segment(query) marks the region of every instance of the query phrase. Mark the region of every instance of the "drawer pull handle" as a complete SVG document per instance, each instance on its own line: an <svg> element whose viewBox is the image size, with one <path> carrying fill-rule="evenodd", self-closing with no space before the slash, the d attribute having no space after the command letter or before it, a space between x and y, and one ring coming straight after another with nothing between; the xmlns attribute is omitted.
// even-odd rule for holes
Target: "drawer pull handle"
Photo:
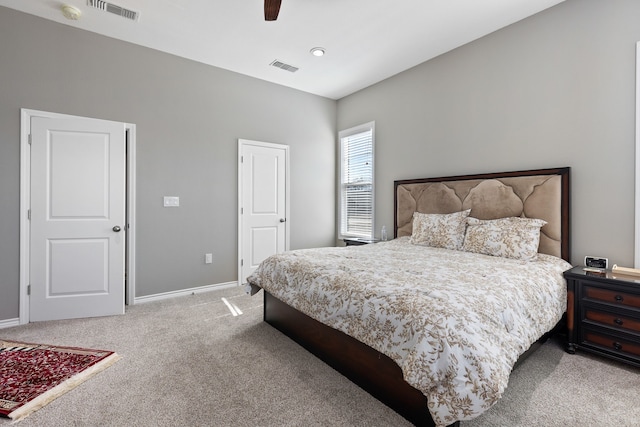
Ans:
<svg viewBox="0 0 640 427"><path fill-rule="evenodd" d="M623 296L619 295L617 295L614 297L615 301L620 302L622 302L624 300Z"/></svg>
<svg viewBox="0 0 640 427"><path fill-rule="evenodd" d="M620 343L616 342L614 342L613 345L614 349L620 351L622 349L622 345Z"/></svg>
<svg viewBox="0 0 640 427"><path fill-rule="evenodd" d="M618 318L617 317L614 321L614 323L620 326L624 323L622 319Z"/></svg>

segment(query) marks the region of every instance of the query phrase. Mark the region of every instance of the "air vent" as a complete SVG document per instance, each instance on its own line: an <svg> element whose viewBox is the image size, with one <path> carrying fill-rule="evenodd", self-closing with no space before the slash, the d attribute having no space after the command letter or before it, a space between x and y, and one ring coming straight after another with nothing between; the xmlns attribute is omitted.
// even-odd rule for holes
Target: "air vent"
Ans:
<svg viewBox="0 0 640 427"><path fill-rule="evenodd" d="M298 71L299 68L292 66L277 60L274 60L270 65L293 73L294 72Z"/></svg>
<svg viewBox="0 0 640 427"><path fill-rule="evenodd" d="M100 0L87 0L88 6L104 11L117 15L130 20L137 21L139 17L139 13L122 7L109 2L104 1Z"/></svg>

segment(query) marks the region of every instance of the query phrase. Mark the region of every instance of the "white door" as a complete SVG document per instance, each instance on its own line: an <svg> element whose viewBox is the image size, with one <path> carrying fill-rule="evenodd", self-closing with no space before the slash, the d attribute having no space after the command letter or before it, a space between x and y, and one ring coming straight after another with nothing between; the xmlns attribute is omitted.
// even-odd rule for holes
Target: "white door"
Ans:
<svg viewBox="0 0 640 427"><path fill-rule="evenodd" d="M30 287L30 321L101 316L124 313L125 199L125 124L88 118L55 118L31 117L31 124Z"/></svg>
<svg viewBox="0 0 640 427"><path fill-rule="evenodd" d="M244 140L239 140L239 147L239 205L239 284L246 283L246 279L267 256L288 250L288 186L287 182L288 168L288 146Z"/></svg>

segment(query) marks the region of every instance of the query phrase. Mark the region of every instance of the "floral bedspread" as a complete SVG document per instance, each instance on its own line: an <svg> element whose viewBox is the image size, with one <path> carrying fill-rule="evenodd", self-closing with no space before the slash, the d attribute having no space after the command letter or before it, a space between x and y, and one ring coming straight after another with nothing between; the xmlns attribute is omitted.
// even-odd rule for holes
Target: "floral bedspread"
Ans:
<svg viewBox="0 0 640 427"><path fill-rule="evenodd" d="M285 303L325 324L342 331L390 357L401 367L405 380L427 396L429 410L438 427L476 417L496 403L506 388L511 370L517 359L530 345L556 325L566 310L566 285L561 273L572 266L556 257L541 254L534 261L522 261L410 244L408 237L362 246L295 250L267 258L248 279L249 283L264 289Z"/></svg>

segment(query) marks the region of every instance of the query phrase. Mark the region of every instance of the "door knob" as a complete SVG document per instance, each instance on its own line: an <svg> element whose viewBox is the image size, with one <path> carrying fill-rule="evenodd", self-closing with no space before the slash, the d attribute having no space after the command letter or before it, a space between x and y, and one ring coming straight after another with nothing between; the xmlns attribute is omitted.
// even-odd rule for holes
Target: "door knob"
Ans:
<svg viewBox="0 0 640 427"><path fill-rule="evenodd" d="M286 220L287 219L281 218L279 221L279 222L284 223Z"/></svg>
<svg viewBox="0 0 640 427"><path fill-rule="evenodd" d="M115 232L117 232L121 231L121 227L116 225L117 226L115 226L111 229Z"/></svg>

